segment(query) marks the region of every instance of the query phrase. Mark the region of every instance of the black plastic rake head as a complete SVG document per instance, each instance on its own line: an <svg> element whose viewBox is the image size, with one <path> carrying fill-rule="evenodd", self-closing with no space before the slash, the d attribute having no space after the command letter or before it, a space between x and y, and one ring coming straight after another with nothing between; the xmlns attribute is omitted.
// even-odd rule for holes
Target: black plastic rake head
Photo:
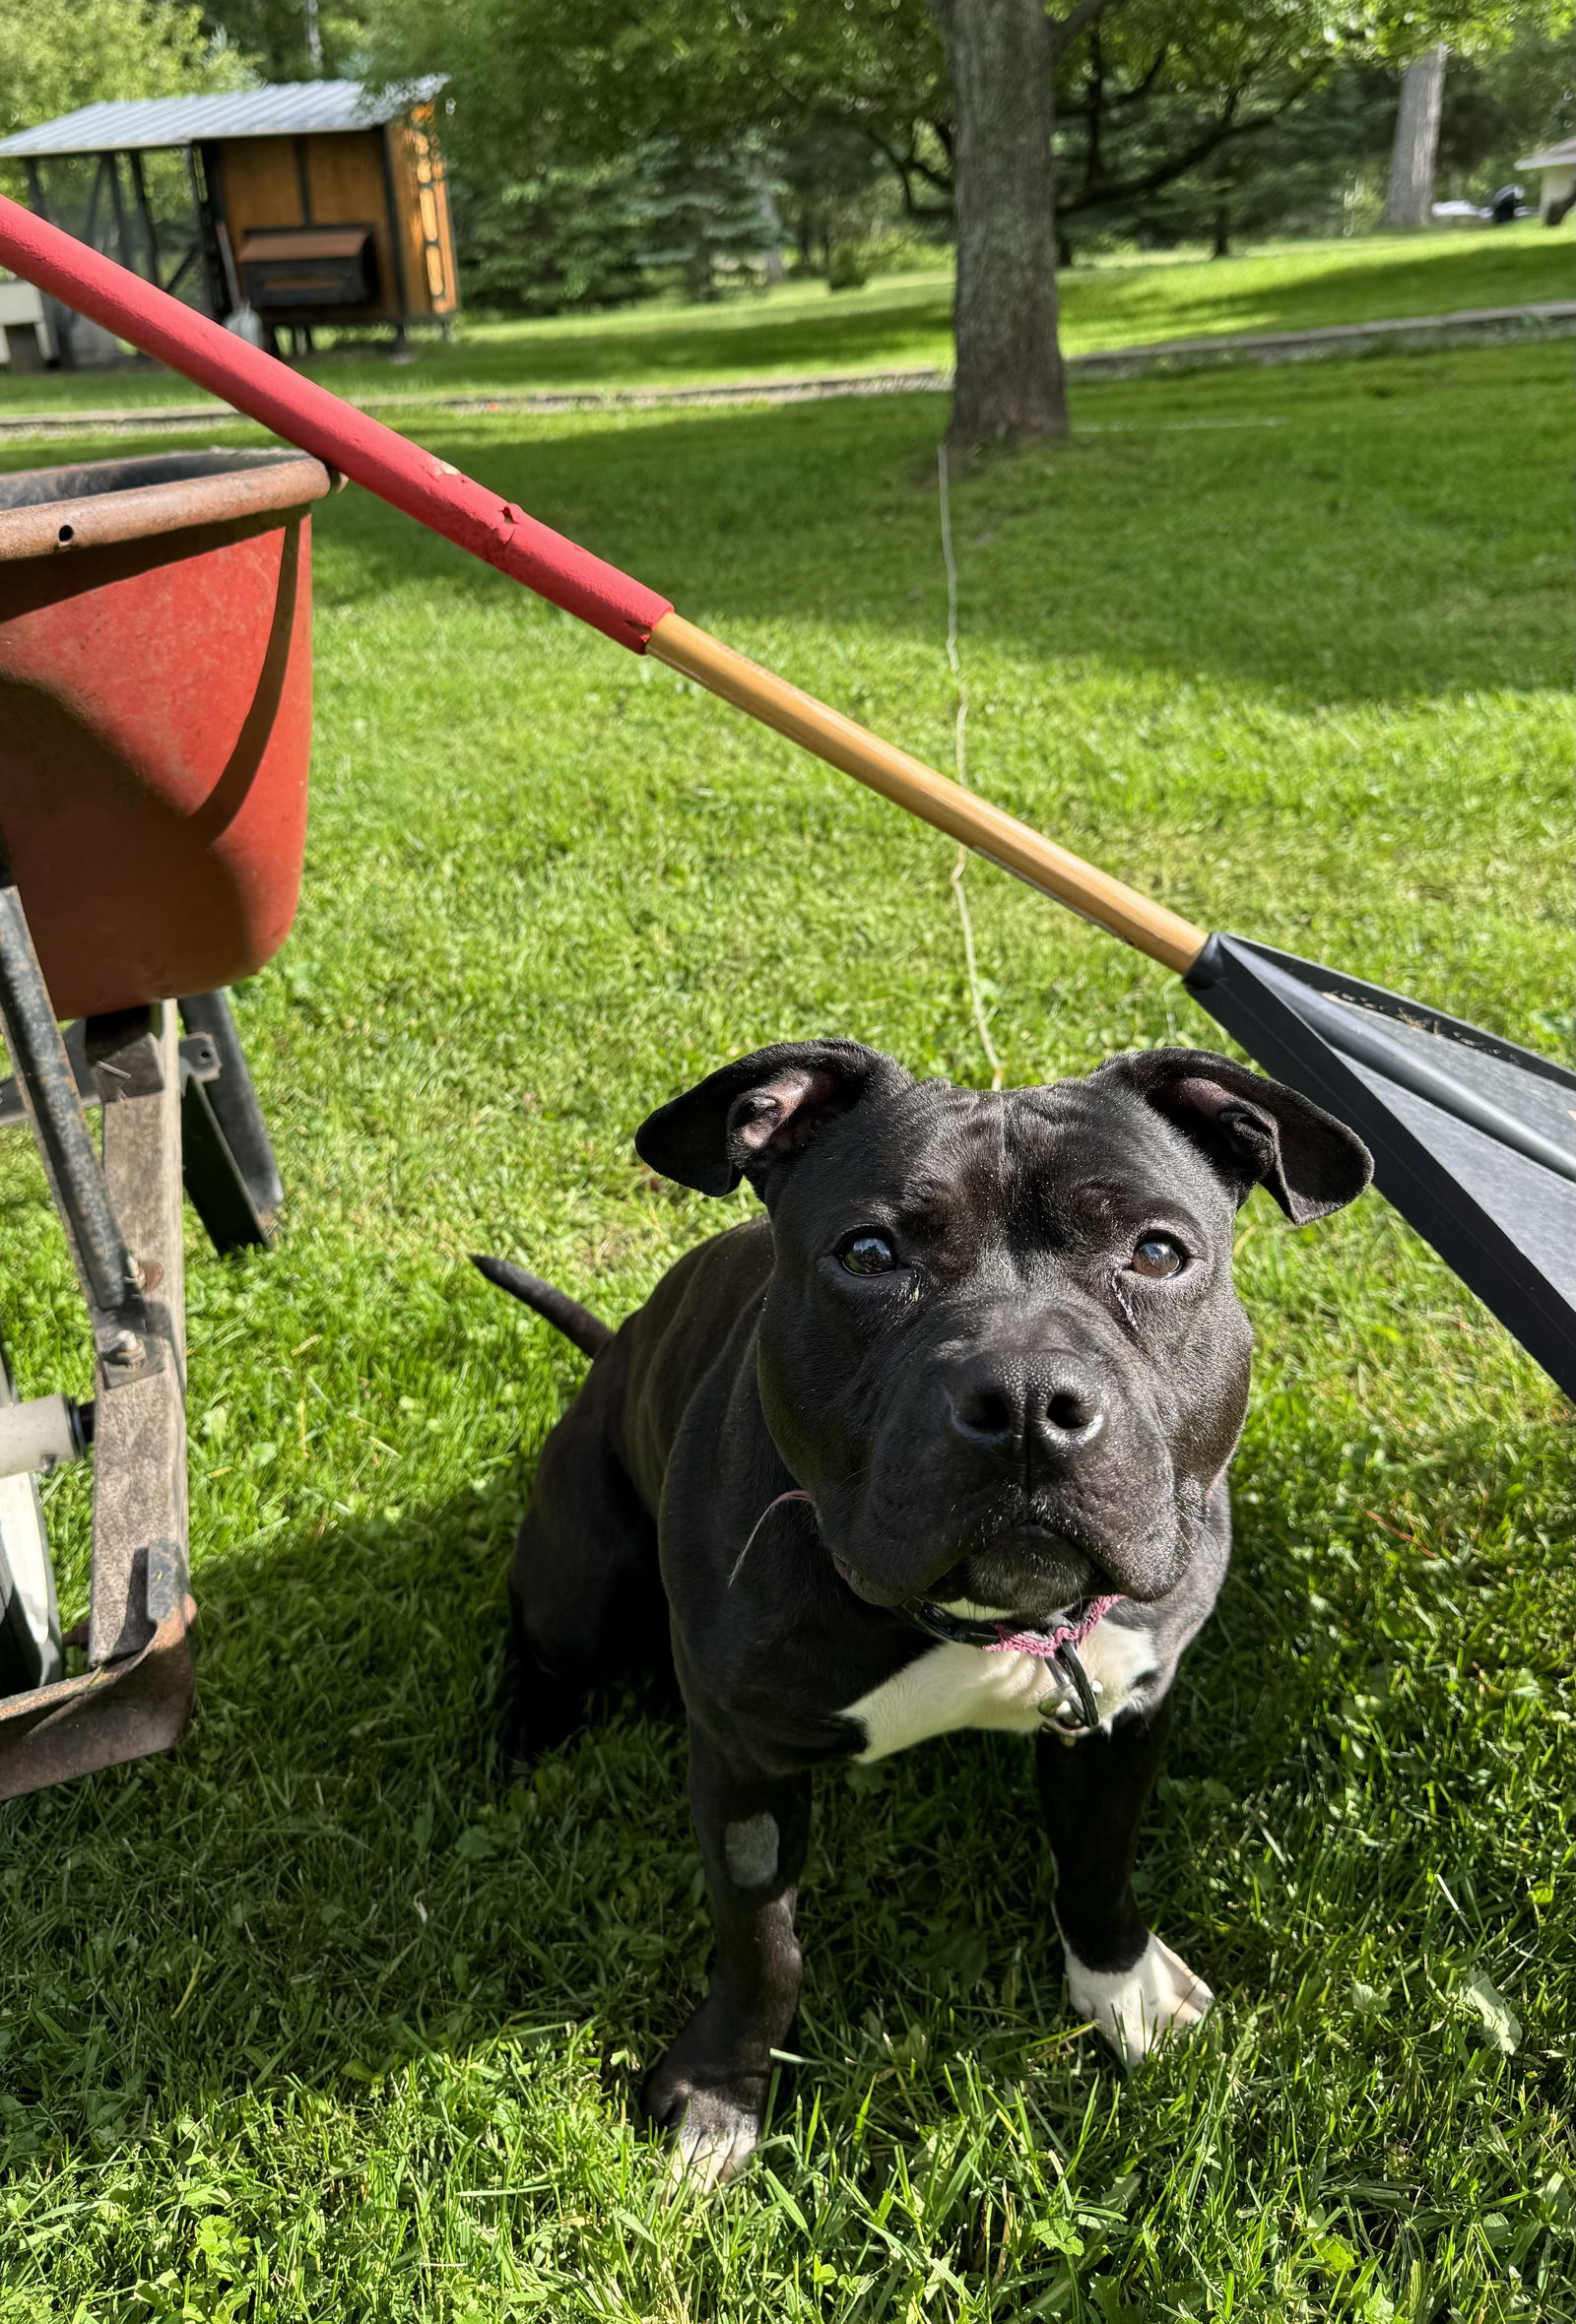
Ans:
<svg viewBox="0 0 1576 2324"><path fill-rule="evenodd" d="M1371 1149L1379 1189L1569 1395L1576 1397L1576 1072L1410 999L1238 936L1215 935L1185 974L1185 984L1218 1024L1264 1067L1347 1123Z"/></svg>

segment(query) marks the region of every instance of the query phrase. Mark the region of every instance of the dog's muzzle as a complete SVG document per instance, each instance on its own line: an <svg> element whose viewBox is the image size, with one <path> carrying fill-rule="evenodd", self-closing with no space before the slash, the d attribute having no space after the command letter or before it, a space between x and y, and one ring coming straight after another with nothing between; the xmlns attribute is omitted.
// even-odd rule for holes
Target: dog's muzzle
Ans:
<svg viewBox="0 0 1576 2324"><path fill-rule="evenodd" d="M1068 1703L1045 1714L1048 1722L1067 1735L1091 1732L1099 1727L1101 1715L1095 1691L1076 1649L1121 1599L1119 1593L1093 1597L1051 1621L1050 1627L1015 1627L1006 1621L955 1615L935 1600L918 1596L887 1609L941 1643L969 1645L988 1652L1019 1651L1057 1666L1076 1699L1081 1719L1070 1718ZM761 1514L740 1553L730 1579L736 1578L761 1526L775 1510L788 1503L806 1503L820 1521L812 1495L800 1487L779 1494ZM863 1597L845 1564L833 1556L831 1565L844 1584Z"/></svg>

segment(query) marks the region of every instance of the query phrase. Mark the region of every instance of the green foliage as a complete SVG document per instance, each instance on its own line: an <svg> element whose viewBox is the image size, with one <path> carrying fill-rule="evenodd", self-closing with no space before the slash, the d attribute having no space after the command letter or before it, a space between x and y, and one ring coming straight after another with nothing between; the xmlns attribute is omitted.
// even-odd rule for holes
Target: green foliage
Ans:
<svg viewBox="0 0 1576 2324"><path fill-rule="evenodd" d="M935 106L943 80L940 47L926 0L867 0L856 10L836 0L382 0L374 32L381 57L391 71L445 69L453 73L460 136L480 141L549 134L561 154L617 154L649 138L692 136L731 143L750 130L779 133L825 120L856 119L874 136L902 126Z"/></svg>
<svg viewBox="0 0 1576 2324"><path fill-rule="evenodd" d="M1576 40L1569 31L1553 34L1527 29L1495 52L1477 58L1452 58L1446 77L1439 151L1440 170L1452 193L1481 201L1520 175L1516 164L1523 155L1576 133Z"/></svg>
<svg viewBox="0 0 1576 2324"><path fill-rule="evenodd" d="M634 163L542 164L528 177L474 187L457 170L451 178L455 231L464 297L471 308L545 314L621 304L647 291L648 285L640 263L640 170Z"/></svg>
<svg viewBox="0 0 1576 2324"><path fill-rule="evenodd" d="M690 154L736 154L751 137L774 155L791 240L845 283L860 280L882 235L876 173L889 173L910 218L946 222L951 208L951 97L932 12L924 0L385 0L374 32L388 70L448 69L454 77L453 161L462 180L514 183L549 157L624 161L648 140L676 141ZM1425 16L1393 0L1354 10L1337 0L1112 0L1073 36L1058 39L1058 211L1073 240L1136 231L1150 237L1327 227L1361 170L1376 164L1395 92L1380 72L1439 38L1485 56L1510 42L1514 27L1559 23L1569 0L1546 0L1530 15L1496 0L1442 0Z"/></svg>
<svg viewBox="0 0 1576 2324"><path fill-rule="evenodd" d="M213 38L200 7L178 0L0 0L0 135L31 126L96 100L163 96L243 85L247 73L236 50Z"/></svg>
<svg viewBox="0 0 1576 2324"><path fill-rule="evenodd" d="M1195 167L1146 193L1091 208L1089 222L1097 230L1127 232L1147 245L1205 240L1221 256L1239 237L1277 232L1341 233L1366 181L1381 171L1390 152L1396 107L1394 79L1381 67L1348 63L1336 70L1255 132L1224 143ZM1128 148L1132 160L1142 158L1148 114L1135 123Z"/></svg>
<svg viewBox="0 0 1576 2324"><path fill-rule="evenodd" d="M697 144L687 137L657 138L641 155L632 214L641 234L640 263L658 278L674 280L686 298L699 301L718 296L724 279L759 261L773 238L773 217L766 201L771 183L764 158L745 147Z"/></svg>
<svg viewBox="0 0 1576 2324"><path fill-rule="evenodd" d="M505 245L516 187L542 186L531 214L550 223L549 237L579 233L555 192L565 169L597 172L592 235L608 248L607 276L618 296L631 249L642 252L656 282L676 279L698 297L711 296L719 281L789 239L811 263L858 277L891 231L890 169L879 151L883 140L912 141L916 114L936 101L940 52L925 0L883 0L850 12L834 0L779 0L734 7L729 0L383 0L372 32L379 69L393 77L436 69L449 73L453 109L444 132L451 172L468 218L485 223L487 283L501 286L510 272ZM779 191L786 205L779 236L771 206ZM616 217L618 189L624 189L624 217Z"/></svg>
<svg viewBox="0 0 1576 2324"><path fill-rule="evenodd" d="M1397 64L1443 37L1451 42L1446 166L1487 170L1539 108L1550 109L1554 83L1571 77L1568 0L1518 11L1466 0L1421 14L1410 9L1331 10L1320 0L1281 0L1279 6L1176 10L1155 0L1116 0L1063 54L1059 75L1058 210L1077 239L1090 228L1155 240L1208 236L1223 250L1232 236L1265 231L1329 231L1360 212L1364 181L1382 170L1394 127Z"/></svg>
<svg viewBox="0 0 1576 2324"><path fill-rule="evenodd" d="M670 288L690 300L706 300L743 282L759 289L787 244L804 274L822 274L835 290L859 286L873 271L930 255L930 248L902 219L889 169L858 132L834 128L768 145L758 136L721 147L675 137L652 138L618 161L538 166L526 177L477 183L470 177L463 139L451 175L461 276L469 305L545 314L615 305Z"/></svg>
<svg viewBox="0 0 1576 2324"><path fill-rule="evenodd" d="M885 157L863 132L849 124L814 124L778 139L772 157L783 222L802 273L821 273L836 290L859 287L873 272L901 262L899 252L926 248L912 225L902 219L891 170Z"/></svg>
<svg viewBox="0 0 1576 2324"><path fill-rule="evenodd" d="M1352 20L1366 45L1377 55L1400 65L1442 40L1457 58L1490 56L1525 38L1555 38L1569 30L1576 12L1571 0L1428 0L1426 7L1413 7L1409 0L1371 0Z"/></svg>
<svg viewBox="0 0 1576 2324"><path fill-rule="evenodd" d="M1076 233L1085 224L1101 231L1197 232L1205 220L1211 232L1229 215L1228 192L1254 178L1267 138L1299 111L1305 115L1302 144L1319 143L1324 110L1315 102L1348 39L1329 23L1320 0L1284 0L1268 14L1255 0L1243 8L1175 10L1160 0L1121 0L1062 51L1058 77L1058 214ZM1275 216L1272 203L1256 223Z"/></svg>
<svg viewBox="0 0 1576 2324"><path fill-rule="evenodd" d="M1511 11L1497 0L1442 0L1427 12L1388 4L1356 10L1319 0L1246 0L1178 9L1166 0L1113 0L1061 54L1058 78L1058 213L1074 226L1162 238L1292 229L1329 231L1365 171L1377 168L1388 150L1396 103L1394 67L1440 39L1486 60L1515 44L1548 45L1548 28L1569 22L1569 0Z"/></svg>
<svg viewBox="0 0 1576 2324"><path fill-rule="evenodd" d="M460 163L454 172L455 222L462 282L468 304L504 311L546 314L617 305L667 287L695 301L713 298L731 282L757 280L764 251L774 239L768 178L757 156L748 151L698 148L678 139L655 139L619 161L547 164L495 187L474 183Z"/></svg>
<svg viewBox="0 0 1576 2324"><path fill-rule="evenodd" d="M207 14L233 45L257 59L262 79L272 82L358 76L364 57L369 24L375 14L377 0L318 0L316 15L317 46L314 54L310 34L310 0L204 0Z"/></svg>
<svg viewBox="0 0 1576 2324"><path fill-rule="evenodd" d="M629 1151L631 1126L684 1080L762 1039L838 1031L889 1045L916 1069L980 1079L943 840L352 489L314 521L317 692L309 869L296 933L238 1006L289 1191L281 1245L226 1263L190 1240L190 1394L200 1709L178 1753L5 1806L0 1828L0 2318L306 2324L736 2318L738 2324L1272 2323L1511 2324L1566 2315L1576 2256L1570 2068L1573 1563L1569 1412L1380 1199L1295 1233L1258 1196L1242 1218L1239 1272L1260 1339L1226 1598L1183 1668L1178 1725L1143 1863L1147 1909L1223 1997L1199 2041L1124 2079L1068 2017L1026 1766L1014 1738L959 1735L818 1791L798 2093L786 2091L759 2164L715 2204L673 2204L631 2110L640 2072L678 2026L708 1948L677 1734L628 1695L506 1798L489 1771L509 1543L543 1436L583 1369L558 1338L474 1277L467 1249L513 1253L619 1317L678 1253L744 1210L652 1185ZM1335 959L1564 1056L1571 1036L1567 354L1557 347L1136 383L1079 395L1080 449L985 466L952 484L971 770L981 790L1195 916ZM755 411L423 421L434 450L673 594L691 615L943 764L954 730L933 476L939 405L917 396ZM1133 1043L1216 1037L1178 983L979 864L967 875L995 1031L1014 1081L1057 1075ZM22 1131L0 1143L4 1323L27 1395L88 1385L80 1303ZM83 1608L83 1479L64 1470L49 1489L69 1620ZM665 351L640 315L525 331L526 345L644 343L649 377ZM1135 298L1174 276L1227 298L1223 268L1130 270ZM816 309L851 333L860 295ZM732 330L730 307L671 326Z"/></svg>

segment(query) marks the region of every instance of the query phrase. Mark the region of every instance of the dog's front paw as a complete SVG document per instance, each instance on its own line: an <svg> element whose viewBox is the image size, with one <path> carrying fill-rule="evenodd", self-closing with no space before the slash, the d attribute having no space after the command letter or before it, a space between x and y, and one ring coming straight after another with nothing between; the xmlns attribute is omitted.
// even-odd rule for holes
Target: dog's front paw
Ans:
<svg viewBox="0 0 1576 2324"><path fill-rule="evenodd" d="M708 2193L728 2183L745 2165L758 2142L762 2126L759 2112L715 2091L692 2091L676 2125L669 2175L672 2191Z"/></svg>
<svg viewBox="0 0 1576 2324"><path fill-rule="evenodd" d="M689 2044L696 2021L649 2074L641 2097L647 2120L672 2134L671 2190L707 2192L725 2185L743 2168L762 2134L767 2084L747 2072L727 2073L711 2045Z"/></svg>
<svg viewBox="0 0 1576 2324"><path fill-rule="evenodd" d="M1091 2020L1118 2056L1129 2066L1139 2063L1161 2039L1192 2031L1214 2003L1214 1993L1177 1955L1151 1933L1143 1956L1129 1969L1105 1972L1087 1967L1067 1947L1066 1962L1070 1998L1079 2016Z"/></svg>

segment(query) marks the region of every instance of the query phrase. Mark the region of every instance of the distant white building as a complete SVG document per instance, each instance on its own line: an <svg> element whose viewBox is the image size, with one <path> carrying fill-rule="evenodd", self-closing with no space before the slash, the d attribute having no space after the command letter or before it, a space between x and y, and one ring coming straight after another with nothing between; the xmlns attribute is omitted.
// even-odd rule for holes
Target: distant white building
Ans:
<svg viewBox="0 0 1576 2324"><path fill-rule="evenodd" d="M57 349L42 297L33 285L0 273L0 365L21 370L37 370L54 357Z"/></svg>
<svg viewBox="0 0 1576 2324"><path fill-rule="evenodd" d="M1545 223L1557 226L1576 201L1576 136L1547 147L1518 161L1517 169L1541 172L1540 212Z"/></svg>

